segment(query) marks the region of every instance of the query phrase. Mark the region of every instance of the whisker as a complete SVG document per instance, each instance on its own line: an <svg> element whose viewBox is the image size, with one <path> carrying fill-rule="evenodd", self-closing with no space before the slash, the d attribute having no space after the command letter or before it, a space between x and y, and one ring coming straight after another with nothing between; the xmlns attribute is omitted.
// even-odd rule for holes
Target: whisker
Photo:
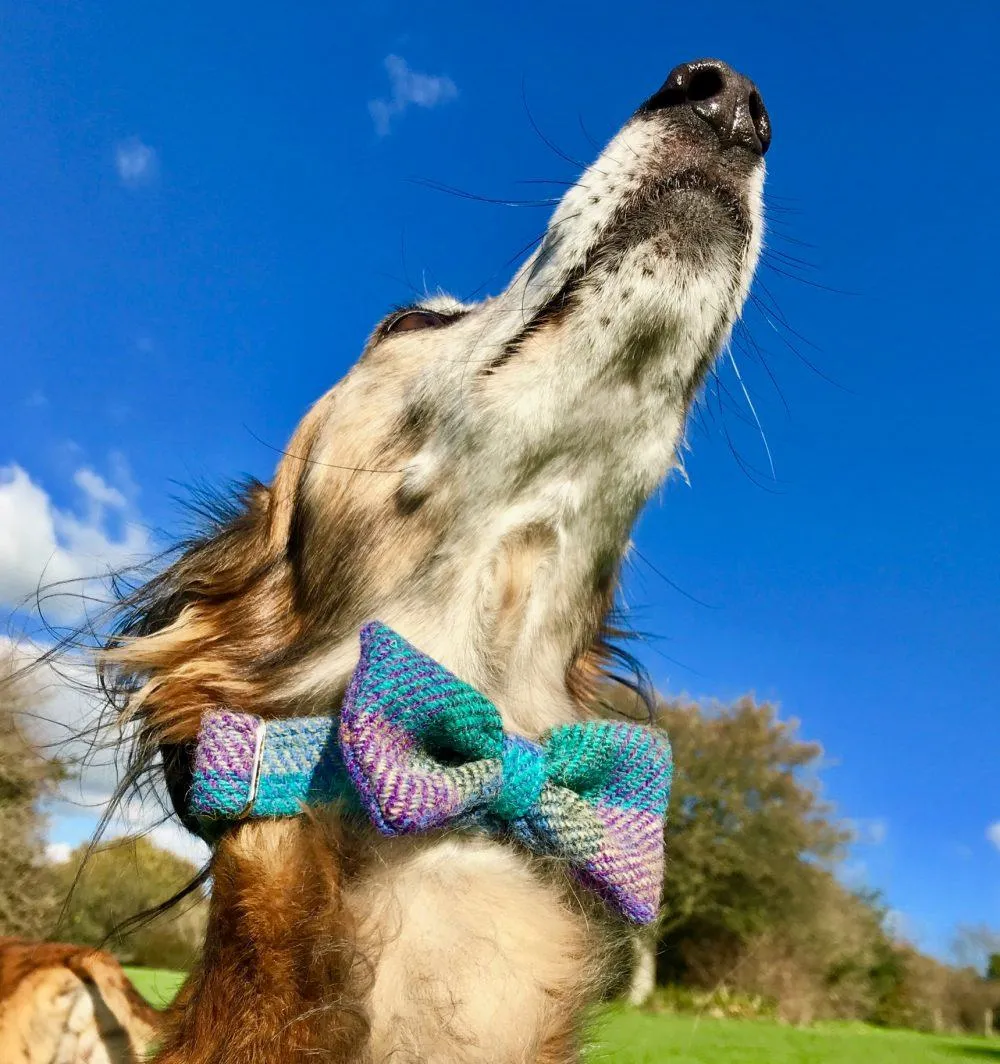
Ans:
<svg viewBox="0 0 1000 1064"><path fill-rule="evenodd" d="M541 243L545 236L545 230L526 244L489 277L466 297L466 301L472 300L484 291L488 285L515 263Z"/></svg>
<svg viewBox="0 0 1000 1064"><path fill-rule="evenodd" d="M526 90L526 81L522 77L521 90L522 103L528 120L536 134L548 148L565 161L577 167L582 171L586 169L586 164L569 156L557 146L541 131L532 114L527 101Z"/></svg>
<svg viewBox="0 0 1000 1064"><path fill-rule="evenodd" d="M720 609L721 607L708 603L687 591L671 579L657 567L637 548L633 546L631 553L641 560L651 571L673 589L685 598L698 605L708 609L715 610Z"/></svg>
<svg viewBox="0 0 1000 1064"><path fill-rule="evenodd" d="M757 291L763 292L767 299L770 311L778 322L790 333L818 353L822 353L822 349L794 328L783 313L773 294L764 282L758 278L754 284L754 289L752 293L754 305L760 306L759 301L760 297L755 295Z"/></svg>
<svg viewBox="0 0 1000 1064"><path fill-rule="evenodd" d="M773 258L784 264L791 268L797 268L815 270L820 270L819 265L815 263L790 254L773 247L766 247L762 253L763 258Z"/></svg>
<svg viewBox="0 0 1000 1064"><path fill-rule="evenodd" d="M756 361L763 367L781 402L787 416L791 413L789 404L767 360L764 356L764 352L757 343L745 320L741 318L737 321L736 329L738 335L749 347L740 346L740 350Z"/></svg>
<svg viewBox="0 0 1000 1064"><path fill-rule="evenodd" d="M719 406L719 418L717 422L713 416L713 423L717 424L731 454L741 471L753 485L771 494L784 494L777 488L777 481L772 477L769 482L764 472L756 469L753 465L743 458L735 444L726 424L724 407L717 392L714 396L716 402ZM722 382L713 370L713 374L718 385L722 387ZM710 400L713 396L712 392L705 393Z"/></svg>
<svg viewBox="0 0 1000 1064"><path fill-rule="evenodd" d="M769 230L769 237L776 237L784 242L812 250L817 250L817 245L815 244L787 234L779 230Z"/></svg>
<svg viewBox="0 0 1000 1064"><path fill-rule="evenodd" d="M588 142L595 153L599 154L601 150L601 146L596 141L590 134L584 122L582 114L578 113L577 118L579 127L583 135Z"/></svg>
<svg viewBox="0 0 1000 1064"><path fill-rule="evenodd" d="M306 456L297 455L269 443L256 434L246 423L242 423L242 427L252 438L263 446L285 457L293 459L309 465L313 465L318 467L335 469L354 473L401 474L405 471L401 468L383 469L358 466L351 466L325 462Z"/></svg>
<svg viewBox="0 0 1000 1064"><path fill-rule="evenodd" d="M736 397L723 380L717 368L713 368L710 374L716 390L716 398L719 405L720 412L730 412L739 422L752 428L756 427L753 418L745 414L742 404Z"/></svg>
<svg viewBox="0 0 1000 1064"><path fill-rule="evenodd" d="M518 179L514 184L522 184L529 185L533 184L544 185L555 185L568 188L573 186L578 183L570 180L550 179L545 179L538 178L534 179Z"/></svg>
<svg viewBox="0 0 1000 1064"><path fill-rule="evenodd" d="M822 371L810 360L803 355L798 349L780 330L770 316L768 310L760 300L754 297L752 291L750 297L755 307L785 346L815 374L832 385L848 394L857 395L856 391L842 384Z"/></svg>
<svg viewBox="0 0 1000 1064"><path fill-rule="evenodd" d="M743 394L752 413L761 437L768 460L772 479L776 481L775 469L772 455L767 438L752 400L748 389L741 374L733 352L731 343L727 343L726 350L728 358L743 392Z"/></svg>
<svg viewBox="0 0 1000 1064"><path fill-rule="evenodd" d="M552 207L559 202L559 197L548 197L543 199L529 200L519 200L491 197L463 190L432 179L414 177L408 179L411 183L425 187L431 190L478 202L509 207Z"/></svg>
<svg viewBox="0 0 1000 1064"><path fill-rule="evenodd" d="M839 295L858 296L859 292L835 288L810 279L797 274L788 272L779 268L772 262L767 261L766 257L762 256L761 265L767 269L782 276L817 289Z"/></svg>

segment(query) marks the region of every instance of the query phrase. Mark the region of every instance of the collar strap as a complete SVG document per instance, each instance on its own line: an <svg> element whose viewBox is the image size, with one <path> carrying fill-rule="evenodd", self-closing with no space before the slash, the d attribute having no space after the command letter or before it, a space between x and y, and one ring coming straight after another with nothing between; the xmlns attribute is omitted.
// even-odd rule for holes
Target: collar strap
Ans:
<svg viewBox="0 0 1000 1064"><path fill-rule="evenodd" d="M303 805L325 804L351 797L351 788L339 754L335 721L330 717L291 718L267 721L255 716L228 710L210 712L203 717L196 749L193 784L188 800L189 810L202 820L236 821L252 817L287 817L301 814Z"/></svg>
<svg viewBox="0 0 1000 1064"><path fill-rule="evenodd" d="M377 621L362 628L360 657L339 715L266 721L227 709L205 714L199 735L189 807L210 839L220 825L248 817L285 817L300 814L303 807L339 802L366 815L383 835L393 836L444 828L464 828L516 839L536 853L563 859L580 882L599 893L612 908L636 924L650 923L658 912L663 875L663 832L672 771L670 744L659 730L610 721L569 724L552 729L538 742L505 733L499 711L487 698Z"/></svg>

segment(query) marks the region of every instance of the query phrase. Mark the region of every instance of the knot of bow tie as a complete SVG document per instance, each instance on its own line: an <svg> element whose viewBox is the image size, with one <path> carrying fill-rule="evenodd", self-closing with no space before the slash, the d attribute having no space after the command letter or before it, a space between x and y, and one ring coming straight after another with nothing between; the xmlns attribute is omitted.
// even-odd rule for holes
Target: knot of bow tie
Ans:
<svg viewBox="0 0 1000 1064"><path fill-rule="evenodd" d="M304 806L339 801L361 807L381 833L392 836L445 828L466 828L515 837L534 852L563 859L576 877L629 920L641 924L653 921L658 910L663 876L663 830L672 772L671 751L665 735L653 729L611 720L568 724L552 729L538 742L505 733L499 711L490 700L381 623L362 628L360 658L338 716L267 720L226 710L205 714L199 734L189 808L202 821L297 815Z"/></svg>

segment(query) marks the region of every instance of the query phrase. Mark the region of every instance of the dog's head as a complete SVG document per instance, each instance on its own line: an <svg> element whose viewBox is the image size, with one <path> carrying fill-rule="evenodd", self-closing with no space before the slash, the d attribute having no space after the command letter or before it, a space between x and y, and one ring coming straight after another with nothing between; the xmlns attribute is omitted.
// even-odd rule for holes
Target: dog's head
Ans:
<svg viewBox="0 0 1000 1064"><path fill-rule="evenodd" d="M761 245L761 193L770 122L754 85L720 62L707 60L681 66L633 116L559 204L538 249L499 296L470 304L439 296L395 312L377 325L355 367L303 418L270 485L251 485L237 507L134 598L112 660L156 742L190 741L204 708L223 703L262 714L328 711L335 707L356 659L358 627L376 616L491 696L514 729L532 732L570 716L600 657L602 622L612 602L617 571L637 511L670 470L696 390L741 311Z"/></svg>

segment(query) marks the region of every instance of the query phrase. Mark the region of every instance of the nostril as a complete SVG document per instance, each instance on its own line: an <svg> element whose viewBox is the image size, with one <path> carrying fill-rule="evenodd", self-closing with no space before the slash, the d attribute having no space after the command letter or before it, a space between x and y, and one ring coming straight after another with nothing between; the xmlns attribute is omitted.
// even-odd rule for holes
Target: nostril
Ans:
<svg viewBox="0 0 1000 1064"><path fill-rule="evenodd" d="M749 111L755 127L759 130L763 123L766 114L761 96L756 90L750 93L749 102Z"/></svg>
<svg viewBox="0 0 1000 1064"><path fill-rule="evenodd" d="M767 153L771 140L771 132L770 119L760 94L755 88L751 90L748 100L748 108L753 128L758 140L762 154Z"/></svg>
<svg viewBox="0 0 1000 1064"><path fill-rule="evenodd" d="M688 101L697 102L709 100L721 94L724 88L724 82L721 74L718 70L711 67L702 67L693 74L689 83L686 94Z"/></svg>

